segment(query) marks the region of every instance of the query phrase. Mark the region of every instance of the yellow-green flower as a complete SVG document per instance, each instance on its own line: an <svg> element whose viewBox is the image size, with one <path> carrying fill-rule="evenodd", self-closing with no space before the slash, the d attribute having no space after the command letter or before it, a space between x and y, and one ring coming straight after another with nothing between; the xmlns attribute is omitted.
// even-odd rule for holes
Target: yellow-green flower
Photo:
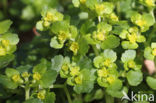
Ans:
<svg viewBox="0 0 156 103"><path fill-rule="evenodd" d="M102 15L104 10L105 10L105 8L103 4L96 4L95 7L96 12L100 15Z"/></svg>
<svg viewBox="0 0 156 103"><path fill-rule="evenodd" d="M107 79L107 81L111 84L115 81L115 77L113 76L109 76Z"/></svg>
<svg viewBox="0 0 156 103"><path fill-rule="evenodd" d="M85 4L86 2L86 0L80 0L80 3Z"/></svg>
<svg viewBox="0 0 156 103"><path fill-rule="evenodd" d="M2 45L6 47L9 46L10 43L9 40L2 40Z"/></svg>
<svg viewBox="0 0 156 103"><path fill-rule="evenodd" d="M76 66L74 67L72 67L71 70L70 75L73 76L79 75L80 71L79 72L80 68Z"/></svg>
<svg viewBox="0 0 156 103"><path fill-rule="evenodd" d="M37 98L41 99L42 100L46 99L45 98L45 91L39 91L41 92L37 93Z"/></svg>
<svg viewBox="0 0 156 103"><path fill-rule="evenodd" d="M106 59L104 62L104 66L108 67L111 63L111 60L110 59Z"/></svg>
<svg viewBox="0 0 156 103"><path fill-rule="evenodd" d="M44 20L43 25L46 27L50 26L50 22L49 21L45 21Z"/></svg>
<svg viewBox="0 0 156 103"><path fill-rule="evenodd" d="M142 27L146 25L146 21L142 19L138 19L140 20L136 20L136 22L135 22L138 26Z"/></svg>
<svg viewBox="0 0 156 103"><path fill-rule="evenodd" d="M105 36L103 32L98 32L96 35L96 39L102 41L106 40L105 39Z"/></svg>
<svg viewBox="0 0 156 103"><path fill-rule="evenodd" d="M104 66L103 68L97 71L99 77L107 77L108 76L108 72L106 68Z"/></svg>
<svg viewBox="0 0 156 103"><path fill-rule="evenodd" d="M82 76L77 76L75 79L75 83L78 84L82 84Z"/></svg>
<svg viewBox="0 0 156 103"><path fill-rule="evenodd" d="M70 45L70 49L74 54L75 55L76 55L79 49L79 46L77 42L72 42L71 47Z"/></svg>
<svg viewBox="0 0 156 103"><path fill-rule="evenodd" d="M15 82L19 82L20 80L21 79L19 74L14 75L12 76L12 80Z"/></svg>
<svg viewBox="0 0 156 103"><path fill-rule="evenodd" d="M114 21L119 21L118 17L113 13L110 14L110 19Z"/></svg>
<svg viewBox="0 0 156 103"><path fill-rule="evenodd" d="M156 49L155 47L152 51L152 53L155 57L156 55Z"/></svg>
<svg viewBox="0 0 156 103"><path fill-rule="evenodd" d="M128 38L131 43L136 43L137 39L137 37L136 33L132 33L131 35L128 35Z"/></svg>
<svg viewBox="0 0 156 103"><path fill-rule="evenodd" d="M22 75L23 78L27 78L31 75L27 72L23 72Z"/></svg>
<svg viewBox="0 0 156 103"><path fill-rule="evenodd" d="M128 67L131 68L135 68L136 65L134 61L132 60L128 62Z"/></svg>
<svg viewBox="0 0 156 103"><path fill-rule="evenodd" d="M65 64L62 66L62 70L67 71L68 71L69 68L67 64Z"/></svg>
<svg viewBox="0 0 156 103"><path fill-rule="evenodd" d="M2 56L6 55L6 49L1 46L0 47L0 56Z"/></svg>
<svg viewBox="0 0 156 103"><path fill-rule="evenodd" d="M145 3L149 6L155 6L155 0L145 0Z"/></svg>
<svg viewBox="0 0 156 103"><path fill-rule="evenodd" d="M41 75L37 72L36 71L33 75L33 79L36 80L40 80L41 79Z"/></svg>
<svg viewBox="0 0 156 103"><path fill-rule="evenodd" d="M58 36L58 40L62 43L68 38L68 35L65 33L61 32Z"/></svg>

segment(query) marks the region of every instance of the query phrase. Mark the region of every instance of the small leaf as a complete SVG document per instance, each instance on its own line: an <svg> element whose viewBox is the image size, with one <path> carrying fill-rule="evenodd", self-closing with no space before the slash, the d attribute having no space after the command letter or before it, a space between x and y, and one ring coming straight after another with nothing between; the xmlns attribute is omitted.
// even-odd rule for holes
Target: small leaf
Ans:
<svg viewBox="0 0 156 103"><path fill-rule="evenodd" d="M3 34L1 38L5 40L9 40L9 43L12 45L16 45L19 41L18 35L16 34L10 33L6 33L4 36Z"/></svg>
<svg viewBox="0 0 156 103"><path fill-rule="evenodd" d="M82 84L74 86L74 91L79 94L82 93L90 93L91 91L94 87L95 74L94 76L95 71L86 69L83 69L81 72L83 76Z"/></svg>
<svg viewBox="0 0 156 103"><path fill-rule="evenodd" d="M13 77L11 76L16 75L20 73L15 69L11 68L7 68L5 71L5 74L9 77Z"/></svg>
<svg viewBox="0 0 156 103"><path fill-rule="evenodd" d="M122 55L121 59L123 63L128 62L130 60L134 60L136 56L136 51L134 50L126 50Z"/></svg>
<svg viewBox="0 0 156 103"><path fill-rule="evenodd" d="M148 76L146 79L146 81L149 87L153 89L154 90L156 90L156 79L152 77Z"/></svg>
<svg viewBox="0 0 156 103"><path fill-rule="evenodd" d="M0 84L1 84L5 87L9 89L15 89L19 86L11 80L11 79L6 76L2 75L0 75Z"/></svg>
<svg viewBox="0 0 156 103"><path fill-rule="evenodd" d="M113 35L111 35L107 37L106 40L103 41L101 45L101 48L104 49L112 49L118 47L120 43L120 39L117 37Z"/></svg>
<svg viewBox="0 0 156 103"><path fill-rule="evenodd" d="M114 51L110 49L106 49L106 51L105 49L103 55L105 59L109 59L113 62L115 62L117 58L116 52L114 52Z"/></svg>
<svg viewBox="0 0 156 103"><path fill-rule="evenodd" d="M139 85L142 81L143 79L143 75L141 71L134 71L132 70L127 73L127 78L128 82L131 86L135 86Z"/></svg>
<svg viewBox="0 0 156 103"><path fill-rule="evenodd" d="M12 21L8 20L4 20L6 21L1 21L0 24L0 34L4 34L3 33L7 32L10 27L12 23Z"/></svg>
<svg viewBox="0 0 156 103"><path fill-rule="evenodd" d="M78 0L72 0L72 4L73 3L75 7L79 7L80 3L80 1Z"/></svg>
<svg viewBox="0 0 156 103"><path fill-rule="evenodd" d="M47 71L43 74L41 78L40 83L43 88L47 88L52 85L55 81L58 74L57 73L55 70L49 70Z"/></svg>
<svg viewBox="0 0 156 103"><path fill-rule="evenodd" d="M61 49L64 45L65 44L60 44L58 41L56 36L52 38L51 39L50 46L53 48L57 49Z"/></svg>
<svg viewBox="0 0 156 103"><path fill-rule="evenodd" d="M51 69L56 71L59 72L62 66L63 62L63 56L61 55L57 55L53 58L52 59L51 61L52 63Z"/></svg>
<svg viewBox="0 0 156 103"><path fill-rule="evenodd" d="M152 48L148 47L146 47L144 51L144 57L149 60L154 60L154 55L152 55Z"/></svg>

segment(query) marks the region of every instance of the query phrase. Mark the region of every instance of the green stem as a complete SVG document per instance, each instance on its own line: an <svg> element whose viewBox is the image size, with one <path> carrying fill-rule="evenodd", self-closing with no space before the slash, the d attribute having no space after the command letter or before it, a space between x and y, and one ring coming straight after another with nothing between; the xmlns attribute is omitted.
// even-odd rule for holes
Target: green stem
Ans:
<svg viewBox="0 0 156 103"><path fill-rule="evenodd" d="M25 89L25 100L28 100L30 95L30 89L31 88L27 87Z"/></svg>
<svg viewBox="0 0 156 103"><path fill-rule="evenodd" d="M71 97L67 88L65 84L64 89L65 92L69 103L72 103Z"/></svg>
<svg viewBox="0 0 156 103"><path fill-rule="evenodd" d="M98 49L97 51L96 45L92 45L93 50L96 56L100 55L99 54Z"/></svg>
<svg viewBox="0 0 156 103"><path fill-rule="evenodd" d="M105 94L105 97L106 103L114 103L114 98L111 96L107 94Z"/></svg>
<svg viewBox="0 0 156 103"><path fill-rule="evenodd" d="M66 82L64 85L60 84L56 84L52 87L55 88L60 88L64 89L66 95L69 103L72 103L72 100L69 92L66 86Z"/></svg>
<svg viewBox="0 0 156 103"><path fill-rule="evenodd" d="M57 84L52 87L54 88L64 88L64 85L60 84Z"/></svg>

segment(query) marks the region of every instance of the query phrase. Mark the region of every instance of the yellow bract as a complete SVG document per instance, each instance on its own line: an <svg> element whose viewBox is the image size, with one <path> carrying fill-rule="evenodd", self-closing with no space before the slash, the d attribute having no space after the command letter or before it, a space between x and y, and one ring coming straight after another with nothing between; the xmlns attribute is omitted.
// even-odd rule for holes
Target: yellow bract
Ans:
<svg viewBox="0 0 156 103"><path fill-rule="evenodd" d="M95 7L97 13L101 15L102 15L102 13L105 9L104 5L102 4L96 4Z"/></svg>
<svg viewBox="0 0 156 103"><path fill-rule="evenodd" d="M131 68L135 68L136 65L134 61L132 60L128 62L128 67Z"/></svg>
<svg viewBox="0 0 156 103"><path fill-rule="evenodd" d="M85 4L86 2L86 0L80 0L80 3Z"/></svg>
<svg viewBox="0 0 156 103"><path fill-rule="evenodd" d="M6 55L6 49L1 46L0 47L0 56L2 56Z"/></svg>
<svg viewBox="0 0 156 103"><path fill-rule="evenodd" d="M104 66L108 66L107 67L111 64L111 60L110 59L106 59L104 62Z"/></svg>
<svg viewBox="0 0 156 103"><path fill-rule="evenodd" d="M70 75L73 76L79 75L80 71L79 73L80 68L78 67L75 67L71 68L71 70Z"/></svg>
<svg viewBox="0 0 156 103"><path fill-rule="evenodd" d="M128 35L128 38L131 43L135 43L137 40L137 35L134 33L130 35Z"/></svg>
<svg viewBox="0 0 156 103"><path fill-rule="evenodd" d="M40 91L37 95L37 99L38 98L42 100L45 99L45 94L41 92Z"/></svg>
<svg viewBox="0 0 156 103"><path fill-rule="evenodd" d="M155 0L145 0L145 3L149 6L155 6Z"/></svg>
<svg viewBox="0 0 156 103"><path fill-rule="evenodd" d="M2 45L6 46L5 47L9 46L10 42L9 44L9 40L2 40Z"/></svg>
<svg viewBox="0 0 156 103"><path fill-rule="evenodd" d="M44 21L43 25L46 27L50 26L50 22L48 21Z"/></svg>
<svg viewBox="0 0 156 103"><path fill-rule="evenodd" d="M41 75L37 72L33 74L33 79L36 80L40 80L41 79Z"/></svg>
<svg viewBox="0 0 156 103"><path fill-rule="evenodd" d="M140 19L136 21L136 24L141 27L145 25L146 25L146 21L141 19Z"/></svg>
<svg viewBox="0 0 156 103"><path fill-rule="evenodd" d="M63 33L60 33L58 36L58 38L60 42L64 42L67 38L68 37L67 34Z"/></svg>
<svg viewBox="0 0 156 103"><path fill-rule="evenodd" d="M113 13L110 15L110 18L114 21L119 21L118 17Z"/></svg>
<svg viewBox="0 0 156 103"><path fill-rule="evenodd" d="M19 82L20 80L21 79L19 74L14 75L12 76L12 80L15 82Z"/></svg>
<svg viewBox="0 0 156 103"><path fill-rule="evenodd" d="M76 77L75 80L76 84L82 84L82 77L80 76Z"/></svg>
<svg viewBox="0 0 156 103"><path fill-rule="evenodd" d="M62 70L67 71L68 71L69 67L68 69L68 65L64 64L62 67Z"/></svg>
<svg viewBox="0 0 156 103"><path fill-rule="evenodd" d="M75 56L77 54L79 47L78 43L76 42L72 42L71 47L70 45L70 49L74 54Z"/></svg>
<svg viewBox="0 0 156 103"><path fill-rule="evenodd" d="M108 70L107 72L106 68L101 68L103 69L98 70L98 72L97 72L99 77L107 77L108 75Z"/></svg>
<svg viewBox="0 0 156 103"><path fill-rule="evenodd" d="M156 48L154 48L152 52L153 55L156 56Z"/></svg>
<svg viewBox="0 0 156 103"><path fill-rule="evenodd" d="M96 38L101 41L104 41L105 40L105 36L104 33L100 32L98 34L97 32Z"/></svg>
<svg viewBox="0 0 156 103"><path fill-rule="evenodd" d="M27 78L31 75L27 72L23 72L25 73L22 73L22 77Z"/></svg>
<svg viewBox="0 0 156 103"><path fill-rule="evenodd" d="M115 81L115 77L111 76L110 75L107 79L107 81L111 84Z"/></svg>

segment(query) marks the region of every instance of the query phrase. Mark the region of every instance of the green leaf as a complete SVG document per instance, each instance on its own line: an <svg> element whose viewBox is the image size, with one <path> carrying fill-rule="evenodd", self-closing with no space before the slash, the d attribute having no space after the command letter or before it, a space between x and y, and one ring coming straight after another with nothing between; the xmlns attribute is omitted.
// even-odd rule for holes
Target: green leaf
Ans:
<svg viewBox="0 0 156 103"><path fill-rule="evenodd" d="M5 71L5 74L9 77L13 77L11 76L16 75L20 73L15 69L11 68L7 68Z"/></svg>
<svg viewBox="0 0 156 103"><path fill-rule="evenodd" d="M82 93L90 93L91 91L94 87L95 74L94 76L95 71L93 70L83 69L81 72L82 76L83 74L82 84L78 85L75 85L74 87L74 91L79 94Z"/></svg>
<svg viewBox="0 0 156 103"><path fill-rule="evenodd" d="M30 20L34 18L35 17L35 13L32 6L26 6L23 10L22 8L22 13L21 18L25 20Z"/></svg>
<svg viewBox="0 0 156 103"><path fill-rule="evenodd" d="M122 43L121 44L124 49L134 49L138 48L138 44L136 43L131 43L128 41L122 41Z"/></svg>
<svg viewBox="0 0 156 103"><path fill-rule="evenodd" d="M112 26L108 24L105 22L100 22L97 26L98 30L103 30L103 28L105 28L104 31L108 32L112 30Z"/></svg>
<svg viewBox="0 0 156 103"><path fill-rule="evenodd" d="M0 75L0 84L1 84L5 87L9 89L15 89L19 86L17 84L12 81L9 77L2 75Z"/></svg>
<svg viewBox="0 0 156 103"><path fill-rule="evenodd" d="M116 79L108 88L108 89L115 90L113 91L121 90L122 86L122 81L120 79Z"/></svg>
<svg viewBox="0 0 156 103"><path fill-rule="evenodd" d="M95 4L97 4L97 0L86 0L86 6L92 10L95 8Z"/></svg>
<svg viewBox="0 0 156 103"><path fill-rule="evenodd" d="M1 38L5 40L9 40L9 43L12 45L16 45L19 41L18 35L16 34L10 33L6 33L4 36L3 34Z"/></svg>
<svg viewBox="0 0 156 103"><path fill-rule="evenodd" d="M120 90L113 90L108 88L107 90L106 88L106 92L113 97L120 98L124 96L123 93L123 91L127 93L128 93L128 88L126 87L124 87Z"/></svg>
<svg viewBox="0 0 156 103"><path fill-rule="evenodd" d="M33 98L31 99L27 100L23 103L44 103L40 100L35 98Z"/></svg>
<svg viewBox="0 0 156 103"><path fill-rule="evenodd" d="M153 89L154 90L156 90L156 79L152 77L148 76L146 79L146 81L149 87Z"/></svg>
<svg viewBox="0 0 156 103"><path fill-rule="evenodd" d="M131 86L135 86L139 85L142 81L143 79L143 75L141 71L136 71L130 70L127 74L127 78L128 82Z"/></svg>
<svg viewBox="0 0 156 103"><path fill-rule="evenodd" d="M44 74L46 72L47 68L47 66L45 64L41 63L37 65L33 68L33 73L37 72L41 74Z"/></svg>
<svg viewBox="0 0 156 103"><path fill-rule="evenodd" d="M38 21L36 24L36 29L42 31L44 30L43 23L43 21Z"/></svg>
<svg viewBox="0 0 156 103"><path fill-rule="evenodd" d="M66 33L69 33L69 23L65 21L56 21L58 22L54 22L51 28L51 31L56 34L58 34L62 31Z"/></svg>
<svg viewBox="0 0 156 103"><path fill-rule="evenodd" d="M156 48L156 43L154 42L151 43L151 48Z"/></svg>
<svg viewBox="0 0 156 103"><path fill-rule="evenodd" d="M154 21L155 17L154 19L153 16L151 14L145 13L143 15L143 19L146 21L148 26L152 26L155 22L155 19Z"/></svg>
<svg viewBox="0 0 156 103"><path fill-rule="evenodd" d="M106 51L105 49L103 55L105 59L108 59L112 61L113 62L115 62L117 58L116 52L114 52L114 51L110 49L106 49Z"/></svg>
<svg viewBox="0 0 156 103"><path fill-rule="evenodd" d="M58 74L57 73L55 70L47 70L42 76L40 82L40 83L43 88L47 88L52 85L55 81Z"/></svg>
<svg viewBox="0 0 156 103"><path fill-rule="evenodd" d="M78 53L82 55L84 55L88 52L89 48L89 46L87 42L88 41L84 41L86 40L82 37L78 40L79 48Z"/></svg>
<svg viewBox="0 0 156 103"><path fill-rule="evenodd" d="M33 67L30 65L26 65L24 66L19 66L17 69L20 73L27 72Z"/></svg>
<svg viewBox="0 0 156 103"><path fill-rule="evenodd" d="M94 65L96 68L100 68L100 64L104 61L104 58L102 56L99 56L95 57L93 61Z"/></svg>
<svg viewBox="0 0 156 103"><path fill-rule="evenodd" d="M106 40L103 41L101 45L101 48L104 49L112 49L118 47L120 43L120 39L117 37L113 35L111 35L107 37Z"/></svg>
<svg viewBox="0 0 156 103"><path fill-rule="evenodd" d="M51 39L50 46L53 48L58 49L62 48L64 45L65 44L60 44L58 41L56 36L52 38Z"/></svg>
<svg viewBox="0 0 156 103"><path fill-rule="evenodd" d="M47 98L44 99L44 103L55 103L55 98L56 100L55 93L54 92L50 92L45 94L47 95L45 97Z"/></svg>
<svg viewBox="0 0 156 103"><path fill-rule="evenodd" d="M75 7L79 7L80 3L80 1L78 0L72 0L72 2Z"/></svg>
<svg viewBox="0 0 156 103"><path fill-rule="evenodd" d="M4 20L6 21L1 21L0 24L0 34L2 34L8 31L12 23L12 21L8 20Z"/></svg>
<svg viewBox="0 0 156 103"><path fill-rule="evenodd" d="M10 55L2 56L0 56L0 69L5 67L12 61L13 61L15 56L11 54Z"/></svg>
<svg viewBox="0 0 156 103"><path fill-rule="evenodd" d="M74 26L70 26L70 30L71 36L74 40L77 36L78 32L76 27Z"/></svg>
<svg viewBox="0 0 156 103"><path fill-rule="evenodd" d="M51 59L52 64L51 69L57 71L58 73L61 69L63 62L63 56L61 55L56 55L55 57Z"/></svg>
<svg viewBox="0 0 156 103"><path fill-rule="evenodd" d="M148 47L146 47L144 51L144 57L149 60L154 60L154 55L152 55L152 48Z"/></svg>
<svg viewBox="0 0 156 103"><path fill-rule="evenodd" d="M130 60L134 60L136 56L136 51L134 50L126 50L122 55L121 59L123 63L128 62Z"/></svg>

